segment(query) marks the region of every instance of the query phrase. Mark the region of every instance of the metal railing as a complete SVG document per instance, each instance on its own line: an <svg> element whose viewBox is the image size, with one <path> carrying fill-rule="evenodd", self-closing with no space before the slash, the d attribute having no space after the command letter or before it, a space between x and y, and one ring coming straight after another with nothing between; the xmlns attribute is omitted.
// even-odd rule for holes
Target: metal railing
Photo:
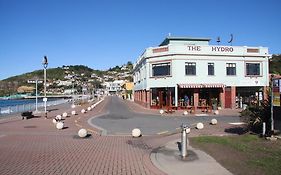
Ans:
<svg viewBox="0 0 281 175"><path fill-rule="evenodd" d="M27 103L29 104L16 105L5 107L0 107L0 116L3 116L18 113L26 111L34 111L36 108L36 104L34 103ZM52 106L62 104L68 102L68 100L63 99L59 99L61 100L49 101L47 102L47 106ZM40 108L44 107L44 102L40 102L37 107Z"/></svg>

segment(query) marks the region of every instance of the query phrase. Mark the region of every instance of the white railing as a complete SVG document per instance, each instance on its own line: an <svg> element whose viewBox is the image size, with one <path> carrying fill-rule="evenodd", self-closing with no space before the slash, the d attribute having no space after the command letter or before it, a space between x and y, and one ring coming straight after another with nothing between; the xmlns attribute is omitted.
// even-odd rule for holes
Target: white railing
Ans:
<svg viewBox="0 0 281 175"><path fill-rule="evenodd" d="M5 107L0 107L0 116L4 116L6 115L18 113L26 111L32 111L36 110L36 104L34 103L27 103L29 104L16 105ZM67 102L70 100L61 99L59 100L51 101L47 101L47 106L52 106L62 104ZM37 109L44 107L44 102L39 102L37 107L39 108Z"/></svg>

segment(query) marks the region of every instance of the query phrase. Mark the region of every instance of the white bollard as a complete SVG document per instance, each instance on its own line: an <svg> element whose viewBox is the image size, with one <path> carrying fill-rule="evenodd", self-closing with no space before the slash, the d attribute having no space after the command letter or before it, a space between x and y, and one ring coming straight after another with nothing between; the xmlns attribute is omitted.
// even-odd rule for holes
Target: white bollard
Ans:
<svg viewBox="0 0 281 175"><path fill-rule="evenodd" d="M197 122L196 128L200 130L204 128L204 127L203 123L199 122L198 124Z"/></svg>
<svg viewBox="0 0 281 175"><path fill-rule="evenodd" d="M90 107L88 107L87 110L90 111L93 109Z"/></svg>
<svg viewBox="0 0 281 175"><path fill-rule="evenodd" d="M73 103L73 105L71 105L71 108L75 108L76 107Z"/></svg>
<svg viewBox="0 0 281 175"><path fill-rule="evenodd" d="M62 116L60 115L58 115L54 118L57 120L62 120Z"/></svg>
<svg viewBox="0 0 281 175"><path fill-rule="evenodd" d="M136 128L132 130L132 136L135 137L140 137L141 136L141 132L140 129Z"/></svg>
<svg viewBox="0 0 281 175"><path fill-rule="evenodd" d="M76 111L72 111L71 113L72 115L76 115Z"/></svg>
<svg viewBox="0 0 281 175"><path fill-rule="evenodd" d="M56 124L58 122L56 121L58 120L54 119L52 120L53 124Z"/></svg>
<svg viewBox="0 0 281 175"><path fill-rule="evenodd" d="M64 125L64 123L63 122L59 122L56 124L56 128L60 130L63 129Z"/></svg>
<svg viewBox="0 0 281 175"><path fill-rule="evenodd" d="M78 132L78 136L82 138L86 137L88 133L87 134L87 130L82 128L82 130L81 128Z"/></svg>
<svg viewBox="0 0 281 175"><path fill-rule="evenodd" d="M91 105L92 110L95 106L93 105Z"/></svg>
<svg viewBox="0 0 281 175"><path fill-rule="evenodd" d="M186 130L186 134L189 134L191 130L192 129L188 128Z"/></svg>
<svg viewBox="0 0 281 175"><path fill-rule="evenodd" d="M188 111L184 111L183 115L184 113L184 115L188 115Z"/></svg>
<svg viewBox="0 0 281 175"><path fill-rule="evenodd" d="M164 110L160 109L162 110L159 111L161 115L164 113Z"/></svg>
<svg viewBox="0 0 281 175"><path fill-rule="evenodd" d="M62 117L66 118L68 115L65 111L62 115Z"/></svg>
<svg viewBox="0 0 281 175"><path fill-rule="evenodd" d="M215 115L218 115L219 113L218 109L217 111L216 109L214 112Z"/></svg>
<svg viewBox="0 0 281 175"><path fill-rule="evenodd" d="M87 110L83 109L81 111L82 114L86 113L86 111Z"/></svg>
<svg viewBox="0 0 281 175"><path fill-rule="evenodd" d="M217 119L212 119L211 122L212 125L216 125L217 123Z"/></svg>

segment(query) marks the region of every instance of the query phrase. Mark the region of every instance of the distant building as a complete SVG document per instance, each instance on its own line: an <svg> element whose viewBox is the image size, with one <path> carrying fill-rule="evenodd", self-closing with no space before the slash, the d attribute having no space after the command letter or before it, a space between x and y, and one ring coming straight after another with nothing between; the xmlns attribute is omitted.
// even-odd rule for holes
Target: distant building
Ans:
<svg viewBox="0 0 281 175"><path fill-rule="evenodd" d="M116 94L121 92L122 90L122 86L125 81L123 80L116 80L112 82L105 82L104 84L106 87L106 91L111 94Z"/></svg>
<svg viewBox="0 0 281 175"><path fill-rule="evenodd" d="M238 103L245 104L250 104L252 100L258 92L264 98L266 88L269 84L268 73L268 60L271 56L268 51L268 48L264 47L231 46L215 45L209 45L210 39L206 38L168 37L157 47L153 47L147 48L143 54L138 59L133 69L134 81L134 98L135 102L151 108L159 108L167 106L172 106L176 108L180 108L189 105L196 107L211 105L214 101L223 108L233 108L240 107Z"/></svg>
<svg viewBox="0 0 281 175"><path fill-rule="evenodd" d="M57 85L60 86L68 86L72 85L72 81L65 81L59 80Z"/></svg>
<svg viewBox="0 0 281 175"><path fill-rule="evenodd" d="M123 90L124 88L123 94L122 94L124 99L128 99L130 100L134 97L132 97L133 93L134 83L132 82L125 82L122 86Z"/></svg>

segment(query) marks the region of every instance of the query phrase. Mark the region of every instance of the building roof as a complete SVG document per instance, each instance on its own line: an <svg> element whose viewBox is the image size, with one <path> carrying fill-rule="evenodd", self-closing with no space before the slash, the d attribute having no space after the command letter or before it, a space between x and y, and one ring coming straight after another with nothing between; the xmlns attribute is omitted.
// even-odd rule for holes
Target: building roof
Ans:
<svg viewBox="0 0 281 175"><path fill-rule="evenodd" d="M163 46L169 44L171 40L178 41L208 41L208 42L212 39L208 38L202 38L186 37L172 37L168 36L170 37L166 37L164 40L159 46Z"/></svg>

